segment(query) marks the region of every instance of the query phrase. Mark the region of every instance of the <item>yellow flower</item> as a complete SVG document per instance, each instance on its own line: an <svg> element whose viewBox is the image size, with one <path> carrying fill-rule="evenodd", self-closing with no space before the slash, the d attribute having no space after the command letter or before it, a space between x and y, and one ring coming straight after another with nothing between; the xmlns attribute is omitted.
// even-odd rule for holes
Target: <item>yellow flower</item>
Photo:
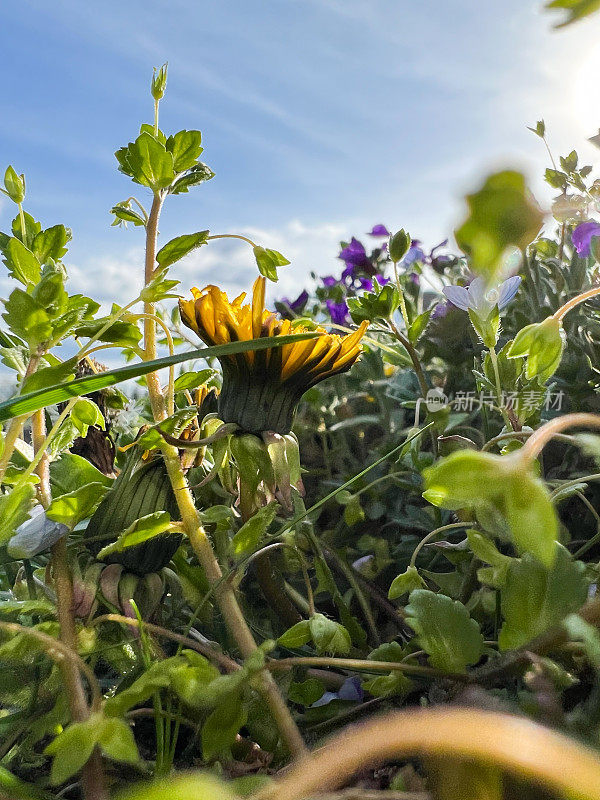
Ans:
<svg viewBox="0 0 600 800"><path fill-rule="evenodd" d="M361 351L360 341L367 327L366 321L354 332L346 336L328 333L318 326L319 336L312 339L254 352L248 352L219 358L223 371L223 387L219 400L219 413L224 422L236 422L243 430L258 433L269 430L284 434L290 431L296 406L305 391L323 379L348 370L357 359ZM274 337L303 332L311 329L282 319L264 308L266 279L260 276L254 284L251 304L243 304L246 294L242 293L232 301L217 286L209 285L202 290L192 289L193 299L179 301L180 312L183 323L194 331L209 346L264 337Z"/></svg>

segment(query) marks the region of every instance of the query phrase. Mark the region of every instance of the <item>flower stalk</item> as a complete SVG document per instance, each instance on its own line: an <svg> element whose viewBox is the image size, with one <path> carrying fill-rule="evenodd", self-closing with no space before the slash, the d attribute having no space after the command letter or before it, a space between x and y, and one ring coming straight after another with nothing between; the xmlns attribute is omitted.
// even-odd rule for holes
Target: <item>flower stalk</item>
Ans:
<svg viewBox="0 0 600 800"><path fill-rule="evenodd" d="M244 658L248 657L257 650L257 645L243 615L233 589L228 582L222 580L222 572L211 544L201 524L196 506L181 465L177 448L165 441L161 446L168 475L176 498L185 531L211 586L215 586L215 596L224 619ZM292 755L298 759L306 754L306 746L274 679L268 672L262 671L258 678L258 688L268 705L285 744ZM156 193L150 211L146 232L145 276L146 285L152 279L155 266L158 226L158 222L164 199L160 193ZM164 398L157 373L150 373L147 379L148 391L155 422L162 422L167 417ZM146 317L144 321L144 339L146 356L149 360L156 358L156 331L154 318ZM146 303L144 311L149 315L154 315L154 303Z"/></svg>

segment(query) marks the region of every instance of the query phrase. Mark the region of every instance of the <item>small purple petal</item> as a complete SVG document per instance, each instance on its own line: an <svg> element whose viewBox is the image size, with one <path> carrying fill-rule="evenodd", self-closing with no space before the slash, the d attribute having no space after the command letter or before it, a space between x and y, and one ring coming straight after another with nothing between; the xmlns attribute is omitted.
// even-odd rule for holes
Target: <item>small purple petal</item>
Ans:
<svg viewBox="0 0 600 800"><path fill-rule="evenodd" d="M490 311L494 304L489 304L486 297L489 288L485 281L481 277L477 277L472 280L468 287L469 303L469 307L473 309L483 309L488 305Z"/></svg>
<svg viewBox="0 0 600 800"><path fill-rule="evenodd" d="M409 275L409 279L414 285L419 286L420 286L420 279L418 274L416 273L410 273Z"/></svg>
<svg viewBox="0 0 600 800"><path fill-rule="evenodd" d="M401 265L405 267L409 266L418 261L424 261L426 257L424 252L419 245L421 243L417 240L414 240L411 246L403 260L402 259Z"/></svg>
<svg viewBox="0 0 600 800"><path fill-rule="evenodd" d="M578 255L582 257L586 257L590 255L591 239L596 236L600 236L600 224L594 221L587 221L577 226L572 233L572 241Z"/></svg>
<svg viewBox="0 0 600 800"><path fill-rule="evenodd" d="M501 310L507 306L516 294L521 283L521 276L513 276L502 283L499 288L498 308Z"/></svg>
<svg viewBox="0 0 600 800"><path fill-rule="evenodd" d="M374 276L381 288L390 282L390 279L383 276L383 275L378 274Z"/></svg>
<svg viewBox="0 0 600 800"><path fill-rule="evenodd" d="M322 278L323 285L326 287L330 288L339 284L340 283L339 279L338 279L333 276L327 276Z"/></svg>
<svg viewBox="0 0 600 800"><path fill-rule="evenodd" d="M349 321L349 316L348 307L345 301L338 303L331 300L327 300L326 305L333 323L339 325L346 325Z"/></svg>
<svg viewBox="0 0 600 800"><path fill-rule="evenodd" d="M347 263L347 265L358 266L362 266L369 263L364 246L357 239L353 237L349 245L348 245L340 251L339 258Z"/></svg>
<svg viewBox="0 0 600 800"><path fill-rule="evenodd" d="M353 676L346 679L340 688L337 694L338 694L339 699L349 701L362 702L364 695L360 680L357 676Z"/></svg>
<svg viewBox="0 0 600 800"><path fill-rule="evenodd" d="M442 289L444 294L453 305L465 311L469 311L470 303L469 293L465 287L457 286L447 286Z"/></svg>
<svg viewBox="0 0 600 800"><path fill-rule="evenodd" d="M361 288L366 291L372 292L373 290L373 283L370 279L359 277L358 280L359 283Z"/></svg>
<svg viewBox="0 0 600 800"><path fill-rule="evenodd" d="M375 224L372 229L368 235L375 237L386 237L390 235L390 233L387 229L383 224Z"/></svg>
<svg viewBox="0 0 600 800"><path fill-rule="evenodd" d="M445 302L443 303L438 303L433 310L431 316L432 320L444 318L448 313L450 309L450 302Z"/></svg>

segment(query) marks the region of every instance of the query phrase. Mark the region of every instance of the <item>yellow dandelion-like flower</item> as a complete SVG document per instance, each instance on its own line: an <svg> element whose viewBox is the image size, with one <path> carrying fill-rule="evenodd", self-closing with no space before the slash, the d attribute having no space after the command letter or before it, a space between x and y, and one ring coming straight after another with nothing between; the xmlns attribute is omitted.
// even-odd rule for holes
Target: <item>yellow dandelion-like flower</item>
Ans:
<svg viewBox="0 0 600 800"><path fill-rule="evenodd" d="M361 352L360 342L368 325L364 321L354 333L344 336L329 333L320 327L315 328L320 335L311 339L253 352L247 352L220 358L223 371L223 386L219 399L219 414L224 422L235 422L245 431L261 434L264 430L287 434L291 429L295 409L303 393L321 380L350 369ZM266 337L276 337L313 330L281 318L264 308L266 279L260 276L254 283L252 302L243 305L246 294L242 293L232 301L217 286L209 285L202 290L192 289L193 299L179 301L180 312L183 323L195 332L209 346Z"/></svg>

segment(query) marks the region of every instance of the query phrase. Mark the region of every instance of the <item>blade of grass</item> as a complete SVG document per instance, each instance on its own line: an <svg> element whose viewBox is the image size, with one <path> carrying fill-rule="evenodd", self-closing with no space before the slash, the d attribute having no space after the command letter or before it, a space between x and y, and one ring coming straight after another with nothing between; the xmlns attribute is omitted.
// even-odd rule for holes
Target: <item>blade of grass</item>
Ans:
<svg viewBox="0 0 600 800"><path fill-rule="evenodd" d="M221 345L194 350L154 360L126 366L74 380L66 384L53 385L30 393L14 397L0 403L0 422L4 422L14 417L32 413L45 407L100 390L172 365L200 358L204 359L266 349L317 337L319 333L310 332L273 337L265 337L243 342L233 342Z"/></svg>

